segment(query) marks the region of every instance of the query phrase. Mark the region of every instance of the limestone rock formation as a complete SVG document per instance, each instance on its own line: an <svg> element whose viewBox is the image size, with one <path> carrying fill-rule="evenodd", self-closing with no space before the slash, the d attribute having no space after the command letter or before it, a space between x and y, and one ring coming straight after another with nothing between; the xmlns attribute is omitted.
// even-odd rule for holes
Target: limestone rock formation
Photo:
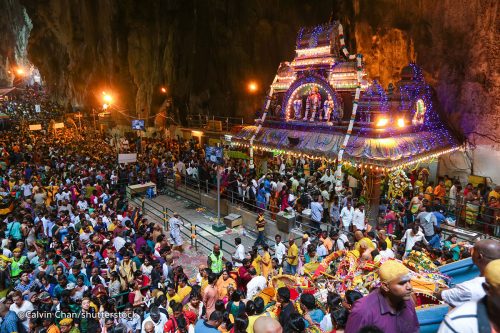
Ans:
<svg viewBox="0 0 500 333"><path fill-rule="evenodd" d="M25 10L18 0L4 0L0 2L0 12L2 16L0 23L0 87L5 86L11 86L14 79L13 67L17 65L27 65L27 47L29 34L32 27L31 21L28 16Z"/></svg>

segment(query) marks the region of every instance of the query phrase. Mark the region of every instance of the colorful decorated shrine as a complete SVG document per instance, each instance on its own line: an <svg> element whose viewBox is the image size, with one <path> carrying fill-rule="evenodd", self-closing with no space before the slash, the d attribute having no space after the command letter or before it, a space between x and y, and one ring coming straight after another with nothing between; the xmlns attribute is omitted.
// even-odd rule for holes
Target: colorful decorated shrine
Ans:
<svg viewBox="0 0 500 333"><path fill-rule="evenodd" d="M433 105L432 90L425 80L419 67L413 63L401 70L401 80L385 89L376 81L366 77L362 55L350 55L345 45L342 26L339 21L310 28L301 28L297 36L295 58L290 62L281 62L263 107L262 116L256 120L256 125L243 127L233 138L234 145L249 148L252 164L254 151L277 152L314 159L323 159L357 167L388 171L392 171L459 149L460 143L450 130L440 119Z"/></svg>

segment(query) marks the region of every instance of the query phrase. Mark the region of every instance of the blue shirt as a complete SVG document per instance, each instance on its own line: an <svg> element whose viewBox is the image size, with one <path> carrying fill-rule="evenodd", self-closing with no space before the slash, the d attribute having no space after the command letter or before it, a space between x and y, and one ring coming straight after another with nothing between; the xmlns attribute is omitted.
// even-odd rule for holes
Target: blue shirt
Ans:
<svg viewBox="0 0 500 333"><path fill-rule="evenodd" d="M309 314L312 320L315 324L319 324L323 319L323 317L326 315L319 309L315 309L311 311L310 310ZM309 327L309 322L305 320L304 320L306 327Z"/></svg>
<svg viewBox="0 0 500 333"><path fill-rule="evenodd" d="M10 222L7 226L5 236L6 238L11 237L16 240L22 240L21 225L18 221L12 221L14 222Z"/></svg>
<svg viewBox="0 0 500 333"><path fill-rule="evenodd" d="M220 333L218 329L215 327L208 324L207 324L205 320L198 320L197 324L195 326L195 332L198 333Z"/></svg>
<svg viewBox="0 0 500 333"><path fill-rule="evenodd" d="M441 249L442 247L441 243L441 239L439 235L440 234L435 234L431 239L429 242L429 244L432 248L437 249Z"/></svg>
<svg viewBox="0 0 500 333"><path fill-rule="evenodd" d="M4 318L0 325L0 333L7 333L18 332L18 325L19 319L15 312L11 311L8 311L8 312Z"/></svg>
<svg viewBox="0 0 500 333"><path fill-rule="evenodd" d="M445 216L440 212L438 211L437 211L433 212L433 213L436 218L436 226L439 227L440 227L440 224L445 220Z"/></svg>

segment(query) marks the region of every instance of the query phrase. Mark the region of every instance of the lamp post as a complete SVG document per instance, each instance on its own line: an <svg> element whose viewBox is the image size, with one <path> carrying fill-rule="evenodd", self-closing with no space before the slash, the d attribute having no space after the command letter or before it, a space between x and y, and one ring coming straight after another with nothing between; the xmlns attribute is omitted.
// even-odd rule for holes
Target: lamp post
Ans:
<svg viewBox="0 0 500 333"><path fill-rule="evenodd" d="M217 181L217 222L215 225L211 225L213 230L218 232L222 231L226 229L226 227L222 222L221 224L220 213L220 191L221 171L223 170L223 166L217 165L217 173L216 177Z"/></svg>
<svg viewBox="0 0 500 333"><path fill-rule="evenodd" d="M81 123L82 114L80 113L79 113L75 115L76 119L77 117L79 121L79 130L81 131L82 128Z"/></svg>

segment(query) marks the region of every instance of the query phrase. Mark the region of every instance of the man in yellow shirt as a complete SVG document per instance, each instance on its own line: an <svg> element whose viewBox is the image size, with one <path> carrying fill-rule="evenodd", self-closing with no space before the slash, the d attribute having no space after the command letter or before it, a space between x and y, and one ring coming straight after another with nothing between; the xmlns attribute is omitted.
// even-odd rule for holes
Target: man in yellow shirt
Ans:
<svg viewBox="0 0 500 333"><path fill-rule="evenodd" d="M256 226L258 233L257 239L256 240L253 246L266 245L265 237L264 234L266 222L265 220L263 211L260 211L256 221Z"/></svg>
<svg viewBox="0 0 500 333"><path fill-rule="evenodd" d="M297 273L298 259L299 250L297 246L293 237L294 236L290 236L289 241L289 246L286 258L287 265L286 270L287 273L294 275Z"/></svg>
<svg viewBox="0 0 500 333"><path fill-rule="evenodd" d="M378 237L380 241L384 241L387 243L387 247L388 249L392 249L392 242L390 238L390 237L387 236L387 233L385 229L382 229L378 231Z"/></svg>
<svg viewBox="0 0 500 333"><path fill-rule="evenodd" d="M493 197L494 197L498 200L500 200L500 186L496 186L488 195L488 202Z"/></svg>

